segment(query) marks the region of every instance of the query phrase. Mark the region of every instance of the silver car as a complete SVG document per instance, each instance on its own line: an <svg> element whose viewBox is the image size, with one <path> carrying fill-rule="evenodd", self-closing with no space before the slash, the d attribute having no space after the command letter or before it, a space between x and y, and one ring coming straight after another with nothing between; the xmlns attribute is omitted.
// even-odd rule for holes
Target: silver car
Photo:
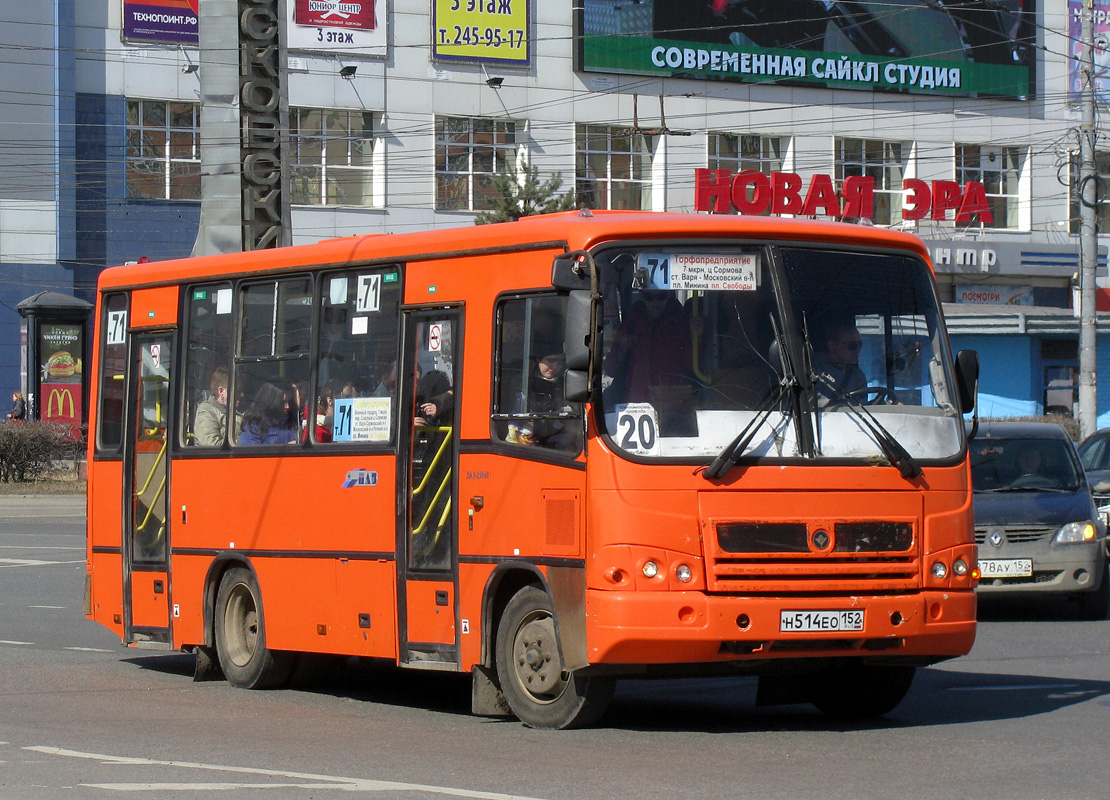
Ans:
<svg viewBox="0 0 1110 800"><path fill-rule="evenodd" d="M1110 609L1110 579L1107 575L1106 527L1098 513L1074 445L1064 429L1055 423L984 422L970 444L976 538L979 548L980 590L981 594L1033 595L1052 594L1071 596L1077 603L1081 617L1102 620Z"/></svg>

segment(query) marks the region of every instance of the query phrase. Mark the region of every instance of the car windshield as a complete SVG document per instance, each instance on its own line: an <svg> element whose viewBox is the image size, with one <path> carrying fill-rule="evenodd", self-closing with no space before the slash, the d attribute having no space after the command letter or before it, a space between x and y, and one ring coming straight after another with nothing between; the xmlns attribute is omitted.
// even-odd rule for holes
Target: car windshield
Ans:
<svg viewBox="0 0 1110 800"><path fill-rule="evenodd" d="M667 247L607 249L594 256L600 267L603 323L602 376L604 427L617 447L641 457L715 457L734 440L742 440L735 457L890 457L890 440L895 440L914 458L954 458L962 447L962 422L954 406L949 355L927 264L903 254L849 252L827 248L792 246L674 246Z"/></svg>
<svg viewBox="0 0 1110 800"><path fill-rule="evenodd" d="M1057 438L1012 437L1004 438L986 437L973 440L971 447L973 489L978 492L1030 490L1057 490L1078 491L1082 485L1082 477L1069 441Z"/></svg>

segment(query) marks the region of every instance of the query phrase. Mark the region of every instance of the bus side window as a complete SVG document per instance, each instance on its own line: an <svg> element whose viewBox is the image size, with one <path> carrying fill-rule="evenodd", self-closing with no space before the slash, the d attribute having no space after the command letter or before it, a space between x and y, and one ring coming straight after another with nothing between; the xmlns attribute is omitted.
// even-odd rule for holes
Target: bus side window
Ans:
<svg viewBox="0 0 1110 800"><path fill-rule="evenodd" d="M535 446L576 454L582 446L581 404L567 402L564 394L565 362L562 340L564 326L566 298L553 294L514 298L503 301L498 308L497 389L491 421L491 434L494 439L516 445Z"/></svg>
<svg viewBox="0 0 1110 800"><path fill-rule="evenodd" d="M304 275L241 285L239 292L238 328L239 332L231 392L235 407L234 441L239 444L264 444L302 442L306 432L304 414L311 395L309 382L312 321L312 279ZM288 397L288 410L282 409L280 419L274 418L266 390L280 389L284 399ZM248 427L252 434L244 439Z"/></svg>
<svg viewBox="0 0 1110 800"><path fill-rule="evenodd" d="M180 444L187 447L222 447L227 435L227 410L229 403L232 329L232 290L229 282L187 287L187 346L185 358L182 402L183 412L180 416Z"/></svg>
<svg viewBox="0 0 1110 800"><path fill-rule="evenodd" d="M97 450L106 453L119 451L122 443L122 425L126 392L128 305L128 297L124 294L105 296L103 303L103 316L101 320L101 346L98 427L96 434Z"/></svg>
<svg viewBox="0 0 1110 800"><path fill-rule="evenodd" d="M401 289L399 267L358 268L325 274L320 282L317 377L313 405L308 414L309 437L317 443L346 442L389 443L392 439L398 399L396 388Z"/></svg>

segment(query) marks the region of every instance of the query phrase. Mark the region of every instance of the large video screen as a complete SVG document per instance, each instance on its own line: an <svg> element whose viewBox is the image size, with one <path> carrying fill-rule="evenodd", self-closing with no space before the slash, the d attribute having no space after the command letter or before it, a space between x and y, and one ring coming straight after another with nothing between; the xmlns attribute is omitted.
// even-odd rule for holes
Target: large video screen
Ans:
<svg viewBox="0 0 1110 800"><path fill-rule="evenodd" d="M992 96L1026 100L1035 93L1035 0L680 0L586 0L578 17L579 37L578 69L585 71L747 82L772 83L964 96Z"/></svg>

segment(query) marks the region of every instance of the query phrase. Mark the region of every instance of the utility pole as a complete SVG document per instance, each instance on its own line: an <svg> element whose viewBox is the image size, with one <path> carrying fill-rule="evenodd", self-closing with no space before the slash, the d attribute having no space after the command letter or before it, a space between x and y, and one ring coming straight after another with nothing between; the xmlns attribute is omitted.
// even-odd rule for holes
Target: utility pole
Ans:
<svg viewBox="0 0 1110 800"><path fill-rule="evenodd" d="M1095 109L1093 12L1095 0L1082 0L1081 15L1081 33L1082 45L1080 71L1081 76L1082 114L1080 130L1080 160L1077 187L1079 196L1081 269L1080 274L1079 343L1079 420L1081 437L1085 437L1096 431L1098 414L1096 373L1097 357L1097 321L1095 297L1096 293L1095 277L1097 264L1096 193L1097 173L1095 159L1096 124Z"/></svg>

